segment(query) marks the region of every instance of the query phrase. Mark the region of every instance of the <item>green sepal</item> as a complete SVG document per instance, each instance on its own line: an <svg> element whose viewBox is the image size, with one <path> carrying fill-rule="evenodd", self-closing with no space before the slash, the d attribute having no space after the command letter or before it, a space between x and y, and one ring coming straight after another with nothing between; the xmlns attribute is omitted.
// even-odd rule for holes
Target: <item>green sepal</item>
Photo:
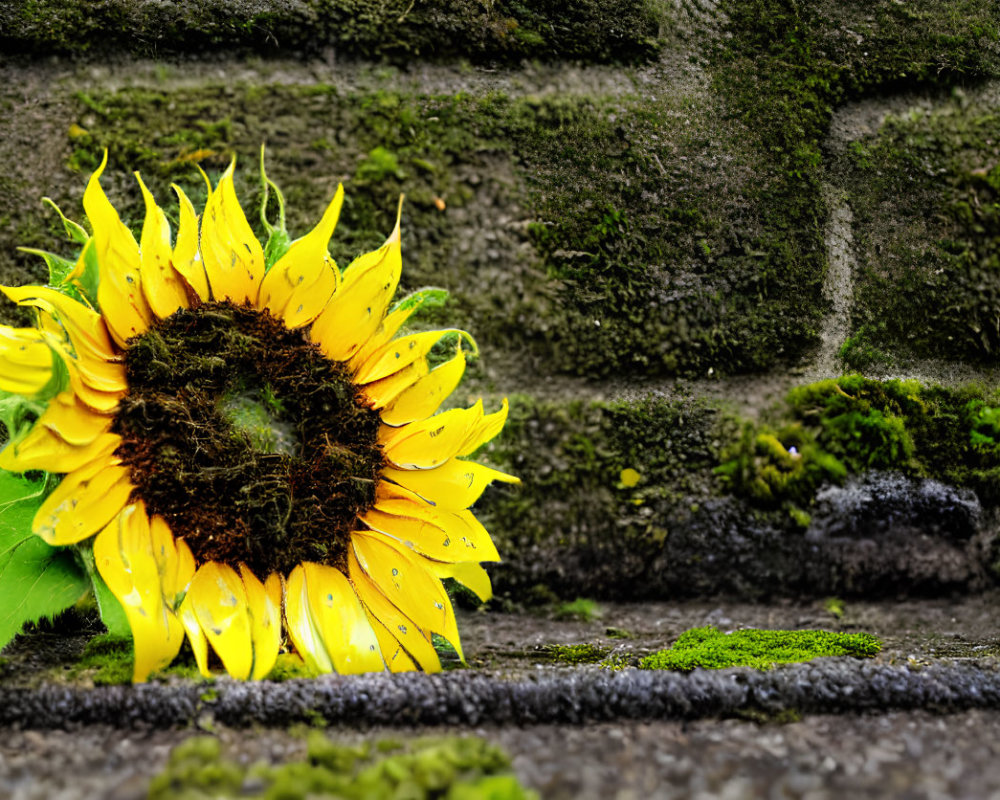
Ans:
<svg viewBox="0 0 1000 800"><path fill-rule="evenodd" d="M86 575L73 556L72 549L51 547L31 531L32 519L44 500L45 483L27 480L8 472L0 471L0 649L4 646L28 624L52 617L74 605L89 587Z"/></svg>
<svg viewBox="0 0 1000 800"><path fill-rule="evenodd" d="M46 262L49 270L49 286L58 287L66 283L68 277L75 267L75 263L69 260L55 254L34 248L26 247L18 247L19 251L39 256Z"/></svg>
<svg viewBox="0 0 1000 800"><path fill-rule="evenodd" d="M72 282L81 293L88 304L93 308L98 309L97 299L100 276L99 263L94 240L90 237L84 245L82 253L84 268L81 274L74 278Z"/></svg>
<svg viewBox="0 0 1000 800"><path fill-rule="evenodd" d="M42 198L42 202L53 208L60 217L68 237L72 240L82 245L85 244L90 237L86 230L79 224L74 221L67 218L55 202L47 196Z"/></svg>
<svg viewBox="0 0 1000 800"><path fill-rule="evenodd" d="M289 249L292 240L288 233L283 230L275 229L270 234L264 247L265 271L270 269Z"/></svg>
<svg viewBox="0 0 1000 800"><path fill-rule="evenodd" d="M259 213L263 228L268 234L268 238L264 248L265 270L269 270L288 250L292 241L286 229L285 204L283 194L278 186L266 176L264 156L266 151L262 144L260 155L261 201ZM278 205L278 225L272 225L267 218L267 210L270 189L274 190Z"/></svg>
<svg viewBox="0 0 1000 800"><path fill-rule="evenodd" d="M389 313L401 310L409 310L417 307L427 309L443 307L447 302L450 295L448 290L434 287L427 287L415 291L403 298L390 309Z"/></svg>
<svg viewBox="0 0 1000 800"><path fill-rule="evenodd" d="M20 251L41 257L47 264L49 271L49 286L83 304L89 306L93 305L70 280L70 276L76 267L76 263L50 252L28 247L18 247Z"/></svg>
<svg viewBox="0 0 1000 800"><path fill-rule="evenodd" d="M0 392L0 421L6 430L8 440L18 439L28 431L46 408L46 402L27 398L19 395Z"/></svg>
<svg viewBox="0 0 1000 800"><path fill-rule="evenodd" d="M96 568L93 552L92 544L78 546L77 550L80 560L83 564L89 577L97 603L101 619L109 634L117 638L132 639L131 628L123 608L118 600L111 591Z"/></svg>

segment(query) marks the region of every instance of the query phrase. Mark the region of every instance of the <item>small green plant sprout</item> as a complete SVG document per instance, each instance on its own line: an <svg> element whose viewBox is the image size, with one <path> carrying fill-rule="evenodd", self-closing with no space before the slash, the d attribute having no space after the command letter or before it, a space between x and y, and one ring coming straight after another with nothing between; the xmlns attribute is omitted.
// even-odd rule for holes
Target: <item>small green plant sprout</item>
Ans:
<svg viewBox="0 0 1000 800"><path fill-rule="evenodd" d="M573 620L585 622L591 622L602 617L603 611L595 601L588 599L578 598L571 602L562 603L556 610L555 617L561 620Z"/></svg>
<svg viewBox="0 0 1000 800"><path fill-rule="evenodd" d="M845 612L845 604L842 599L835 597L828 597L823 600L823 606L826 612L838 620L842 618Z"/></svg>
<svg viewBox="0 0 1000 800"><path fill-rule="evenodd" d="M689 630L681 634L672 647L649 655L640 662L640 669L690 671L696 668L717 669L742 666L765 670L779 664L805 662L819 657L836 656L873 657L882 649L880 640L868 633L847 634L815 630L792 631L745 629L723 634L714 625Z"/></svg>

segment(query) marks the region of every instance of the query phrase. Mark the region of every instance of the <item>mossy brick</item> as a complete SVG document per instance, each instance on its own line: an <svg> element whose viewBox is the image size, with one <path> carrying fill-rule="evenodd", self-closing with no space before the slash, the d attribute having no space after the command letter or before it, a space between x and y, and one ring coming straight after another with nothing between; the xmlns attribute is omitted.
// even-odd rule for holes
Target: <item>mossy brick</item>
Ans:
<svg viewBox="0 0 1000 800"><path fill-rule="evenodd" d="M712 96L688 94L543 96L494 92L429 95L388 89L344 90L324 84L79 91L70 98L69 116L63 120L68 166L85 174L97 166L105 147L112 155L103 183L128 224L138 225L144 211L131 171L137 168L166 207L171 180L184 185L197 203L205 193L196 162L217 178L235 152L242 155L237 187L254 222L259 183L254 166L261 141L281 142L268 151L269 174L285 189L292 233L301 234L317 220L338 179L348 181L347 201L331 250L340 263L382 242L401 190L407 194L404 218L407 286L444 285L456 295L443 320L470 327L483 342L502 342L542 373L559 372L591 376L729 373L765 369L794 361L815 342L823 255L815 204L761 150L745 147L746 130L741 123L715 120ZM54 249L59 220L19 201L33 186L12 193L10 235L0 235L0 265L8 271L32 269L28 255L13 253L16 245ZM82 186L46 188L71 215ZM798 227L817 235L787 236ZM497 217L512 221L494 231Z"/></svg>
<svg viewBox="0 0 1000 800"><path fill-rule="evenodd" d="M706 38L704 48L713 73L713 86L787 174L790 182L811 186L794 194L805 197L803 219L825 216L820 182L828 179L829 154L821 148L834 110L850 101L874 95L918 89L943 89L966 86L1000 75L1000 17L992 0L833 2L826 0L723 0L717 18L722 36ZM971 288L989 271L990 215L976 206L984 187L963 186L963 173L950 171L918 144L911 148L898 139L871 157L865 143L859 143L857 166L848 179L852 189L850 204L861 227L862 264L852 336L842 354L852 367L878 369L892 363L892 352L964 358L997 345L974 340L998 339L1000 334L990 333L990 315L997 303L992 288L985 298L976 298ZM822 231L800 225L795 236L818 240ZM877 242L870 241L869 216L878 215ZM964 150L952 135L950 148L956 153ZM929 231L922 229L924 218L930 218Z"/></svg>
<svg viewBox="0 0 1000 800"><path fill-rule="evenodd" d="M477 514L494 536L503 561L490 567L497 595L525 602L575 598L660 599L723 593L761 599L774 596L881 596L912 593L933 594L988 585L994 556L989 529L981 524L1000 499L1000 403L995 392L975 386L952 389L903 381L881 382L851 376L794 388L787 401L741 431L739 420L710 403L653 396L630 402L542 402L516 395L505 432L476 456L524 479L522 486L493 486L478 503ZM637 482L621 480L628 468L639 473Z"/></svg>
<svg viewBox="0 0 1000 800"><path fill-rule="evenodd" d="M1000 349L1000 202L1000 138L997 133L1000 117L990 99L974 100L979 93L971 90L940 101L933 110L916 108L906 113L889 115L874 134L857 138L840 153L836 169L853 210L857 266L852 326L861 348L870 347L903 359L916 357L958 360L984 367L995 367ZM880 364L858 364L878 370Z"/></svg>
<svg viewBox="0 0 1000 800"><path fill-rule="evenodd" d="M565 58L601 62L637 62L653 57L661 45L660 32L664 18L662 4L653 0L545 0L528 4L508 1L448 0L415 3L408 0L217 0L202 2L159 3L152 0L13 0L0 8L0 51L47 55L55 53L95 59L121 53L144 56L226 50L244 54L289 54L312 57L330 50L341 56L408 62L416 59L463 57L478 61L519 61L525 58Z"/></svg>

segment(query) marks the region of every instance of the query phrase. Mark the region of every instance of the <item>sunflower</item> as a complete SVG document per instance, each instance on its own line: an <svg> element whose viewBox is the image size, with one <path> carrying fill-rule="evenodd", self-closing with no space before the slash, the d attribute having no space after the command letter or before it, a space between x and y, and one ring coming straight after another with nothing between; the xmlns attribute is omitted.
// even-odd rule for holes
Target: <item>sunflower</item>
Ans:
<svg viewBox="0 0 1000 800"><path fill-rule="evenodd" d="M343 201L342 185L313 231L291 242L282 222L270 226L265 213L270 182L262 171L267 242L258 242L235 195L234 160L208 195L201 218L179 186L179 227L173 241L168 219L136 172L146 212L138 243L98 183L107 162L107 152L84 192L83 205L93 233L63 218L83 249L56 285L1 288L8 298L36 311L36 328L0 327L0 390L47 401L33 423L11 432L0 466L14 473L39 470L63 476L35 514L31 531L50 545L81 547L123 609L134 640L134 681L140 682L175 659L186 636L202 674L209 675L209 644L231 677L261 679L270 672L286 638L314 671L343 673L440 669L432 636L444 637L462 656L455 615L441 579L452 578L486 600L492 587L480 563L500 558L488 534L469 509L490 482L518 479L464 458L502 430L508 406L487 415L482 404L435 413L463 376L470 336L454 329L399 334L407 319L436 292L417 292L390 307L401 273L400 217L382 248L359 256L342 273L327 252Z"/></svg>

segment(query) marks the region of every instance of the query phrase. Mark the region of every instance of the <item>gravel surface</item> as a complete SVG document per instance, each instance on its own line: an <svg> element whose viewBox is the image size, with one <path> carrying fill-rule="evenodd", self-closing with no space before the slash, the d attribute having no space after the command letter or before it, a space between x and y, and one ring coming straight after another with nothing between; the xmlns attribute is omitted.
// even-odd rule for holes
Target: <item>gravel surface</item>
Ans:
<svg viewBox="0 0 1000 800"><path fill-rule="evenodd" d="M547 800L630 800L634 798L855 798L994 798L1000 796L1000 713L970 711L941 717L924 712L890 713L877 716L814 716L787 725L764 725L738 720L605 724L576 728L558 726L457 728L354 732L331 729L330 737L348 743L366 739L437 734L482 735L510 753L517 776ZM16 800L137 800L144 797L150 776L162 769L171 747L201 730L126 732L99 725L79 731L11 731L0 740L0 797ZM216 728L228 757L245 763L299 760L306 754L303 732L270 729L240 730Z"/></svg>

